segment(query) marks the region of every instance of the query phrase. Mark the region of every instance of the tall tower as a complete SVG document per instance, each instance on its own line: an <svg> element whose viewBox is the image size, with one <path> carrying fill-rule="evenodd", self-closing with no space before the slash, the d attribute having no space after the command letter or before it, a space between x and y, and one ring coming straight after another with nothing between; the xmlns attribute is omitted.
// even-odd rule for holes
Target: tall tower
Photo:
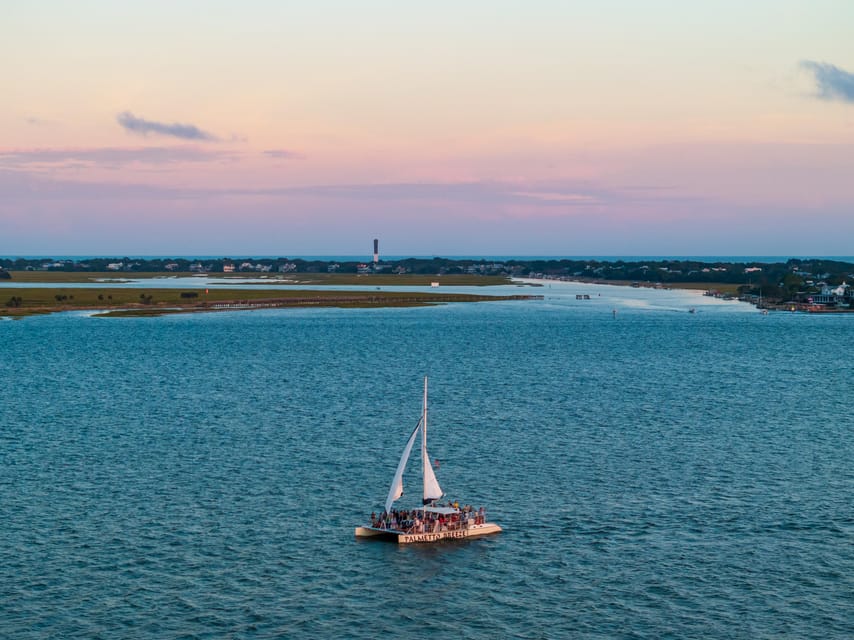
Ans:
<svg viewBox="0 0 854 640"><path fill-rule="evenodd" d="M378 263L379 259L378 243L378 239L375 238L373 241L373 263L376 264Z"/></svg>

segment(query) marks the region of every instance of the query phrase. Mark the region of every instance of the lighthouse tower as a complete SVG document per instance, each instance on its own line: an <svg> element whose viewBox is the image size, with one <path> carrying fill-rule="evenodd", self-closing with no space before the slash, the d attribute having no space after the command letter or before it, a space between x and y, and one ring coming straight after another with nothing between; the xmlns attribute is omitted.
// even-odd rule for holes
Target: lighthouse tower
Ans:
<svg viewBox="0 0 854 640"><path fill-rule="evenodd" d="M373 263L376 264L379 262L378 239L375 238L373 241Z"/></svg>

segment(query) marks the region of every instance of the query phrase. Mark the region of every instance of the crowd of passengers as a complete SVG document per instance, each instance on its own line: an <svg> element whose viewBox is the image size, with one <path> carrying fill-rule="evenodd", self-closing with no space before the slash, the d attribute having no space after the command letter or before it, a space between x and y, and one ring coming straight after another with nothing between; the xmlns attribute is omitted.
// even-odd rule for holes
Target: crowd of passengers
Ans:
<svg viewBox="0 0 854 640"><path fill-rule="evenodd" d="M461 508L457 502L449 502L447 506L456 509L456 513L444 514L418 510L398 510L394 509L389 512L384 511L380 514L371 513L371 526L378 529L392 530L407 533L434 533L466 529L473 525L485 523L486 512L483 506L476 510L470 505L466 505Z"/></svg>

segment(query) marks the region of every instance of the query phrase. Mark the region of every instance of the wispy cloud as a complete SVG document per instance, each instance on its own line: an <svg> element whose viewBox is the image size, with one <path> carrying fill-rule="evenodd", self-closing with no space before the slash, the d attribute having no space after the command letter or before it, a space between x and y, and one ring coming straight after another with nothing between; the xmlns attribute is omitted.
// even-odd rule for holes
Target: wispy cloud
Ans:
<svg viewBox="0 0 854 640"><path fill-rule="evenodd" d="M389 202L408 203L421 202L466 204L474 206L532 206L542 210L546 209L568 211L617 204L674 201L679 197L659 187L604 187L582 182L534 182L526 183L491 181L472 182L343 184L246 189L242 188L228 189L217 193L239 196L264 195L274 197L303 197L332 200L342 199L352 203Z"/></svg>
<svg viewBox="0 0 854 640"><path fill-rule="evenodd" d="M153 134L175 137L180 139L213 142L220 141L218 137L191 124L175 123L166 123L148 120L136 116L128 111L117 114L117 122L128 132L145 136Z"/></svg>
<svg viewBox="0 0 854 640"><path fill-rule="evenodd" d="M293 151L280 149L276 149L274 150L267 150L263 151L263 154L271 158L278 159L300 159L304 157L303 155Z"/></svg>
<svg viewBox="0 0 854 640"><path fill-rule="evenodd" d="M185 162L204 162L233 159L233 153L225 151L214 151L187 146L180 147L140 147L70 148L0 149L0 167L14 169L31 168L41 166L64 166L68 164L109 167L117 167L135 163L157 165Z"/></svg>
<svg viewBox="0 0 854 640"><path fill-rule="evenodd" d="M275 200L297 198L304 202L333 202L343 199L354 206L442 206L497 210L507 207L532 207L540 211L550 210L554 213L586 210L589 206L605 206L618 204L671 201L669 197L650 197L628 190L594 187L576 184L528 184L493 182L445 183L397 183L299 186L283 187L182 187L68 180L41 171L22 171L20 167L6 165L7 159L15 156L0 151L0 179L5 175L6 183L0 182L5 196L32 197L33 192L47 198L60 193L71 199L129 197L159 200L241 198L269 197ZM102 154L70 153L44 150L37 157L34 153L26 156L27 161L53 162L59 160L78 163L91 161L93 156L103 160ZM93 150L106 153L121 150Z"/></svg>
<svg viewBox="0 0 854 640"><path fill-rule="evenodd" d="M818 98L828 100L838 100L854 104L854 74L828 63L805 60L800 63L801 67L813 75L816 85Z"/></svg>
<svg viewBox="0 0 854 640"><path fill-rule="evenodd" d="M186 193L174 188L142 184L103 182L82 182L57 178L50 174L11 170L7 169L0 165L0 190L4 194L3 202L0 202L0 213L4 203L17 202L58 202L67 203L75 201L108 201L143 202L153 200L173 200L198 197L193 193Z"/></svg>
<svg viewBox="0 0 854 640"><path fill-rule="evenodd" d="M593 204L600 201L596 196L589 194L553 192L549 191L536 192L526 191L515 191L509 195L546 202L551 202L565 204Z"/></svg>

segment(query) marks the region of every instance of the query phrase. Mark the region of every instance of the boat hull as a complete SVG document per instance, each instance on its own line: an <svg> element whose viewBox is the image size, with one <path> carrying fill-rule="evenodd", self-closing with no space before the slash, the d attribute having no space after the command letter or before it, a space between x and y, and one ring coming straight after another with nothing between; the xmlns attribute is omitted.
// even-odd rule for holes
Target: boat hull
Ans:
<svg viewBox="0 0 854 640"><path fill-rule="evenodd" d="M355 537L371 538L396 542L400 544L434 543L446 540L453 540L470 539L500 533L503 529L495 523L484 523L466 528L434 532L416 533L408 533L391 530L378 529L371 527L355 527Z"/></svg>

